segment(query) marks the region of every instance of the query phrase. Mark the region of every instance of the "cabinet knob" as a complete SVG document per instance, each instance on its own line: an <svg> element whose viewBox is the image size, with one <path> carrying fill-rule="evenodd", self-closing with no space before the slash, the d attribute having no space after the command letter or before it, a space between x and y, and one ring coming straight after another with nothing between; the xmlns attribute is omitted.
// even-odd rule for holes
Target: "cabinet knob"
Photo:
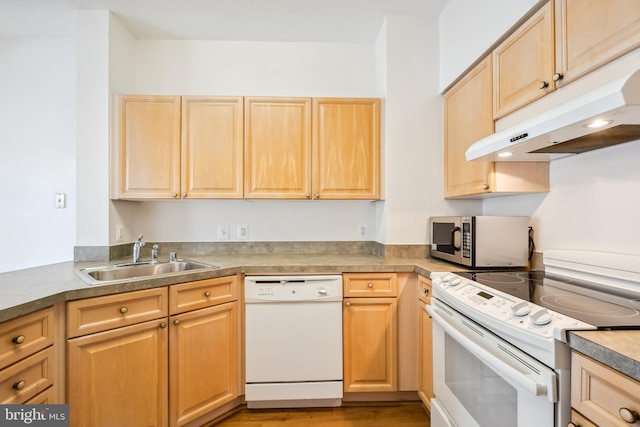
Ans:
<svg viewBox="0 0 640 427"><path fill-rule="evenodd" d="M320 194L318 193L316 193L315 196L315 198L320 198Z"/></svg>
<svg viewBox="0 0 640 427"><path fill-rule="evenodd" d="M541 81L543 82L540 82L538 86L540 90L541 89L547 89L545 88L549 87L549 83L545 81Z"/></svg>
<svg viewBox="0 0 640 427"><path fill-rule="evenodd" d="M175 198L177 197L177 193L172 193L172 197Z"/></svg>
<svg viewBox="0 0 640 427"><path fill-rule="evenodd" d="M182 198L186 198L187 197L187 193L185 192L182 193Z"/></svg>
<svg viewBox="0 0 640 427"><path fill-rule="evenodd" d="M126 314L128 312L128 308L126 307L121 307L120 310L119 310L121 314Z"/></svg>
<svg viewBox="0 0 640 427"><path fill-rule="evenodd" d="M428 295L429 291L429 289L427 288L423 288L423 294Z"/></svg>
<svg viewBox="0 0 640 427"><path fill-rule="evenodd" d="M350 306L351 304L352 303L348 301L344 304L347 306Z"/></svg>
<svg viewBox="0 0 640 427"><path fill-rule="evenodd" d="M206 291L205 293L204 291L204 296L208 298L209 297L211 296L211 292L210 291Z"/></svg>
<svg viewBox="0 0 640 427"><path fill-rule="evenodd" d="M162 329L166 328L168 326L167 322L161 322L159 326Z"/></svg>
<svg viewBox="0 0 640 427"><path fill-rule="evenodd" d="M13 384L12 387L15 390L22 390L25 386L26 384L24 380L22 380Z"/></svg>
<svg viewBox="0 0 640 427"><path fill-rule="evenodd" d="M483 190L489 190L490 186L487 184L485 184L482 186Z"/></svg>
<svg viewBox="0 0 640 427"><path fill-rule="evenodd" d="M173 322L175 326L177 326L182 322L178 319L175 319L177 320L173 320L175 321Z"/></svg>
<svg viewBox="0 0 640 427"><path fill-rule="evenodd" d="M24 335L20 335L15 337L12 339L12 342L16 344L20 344L24 343L25 339L25 337Z"/></svg>
<svg viewBox="0 0 640 427"><path fill-rule="evenodd" d="M308 198L312 197L311 196L310 193L305 193L305 197Z"/></svg>
<svg viewBox="0 0 640 427"><path fill-rule="evenodd" d="M629 424L633 424L637 421L640 420L640 415L636 412L627 408L624 408L624 407L619 409L619 414L622 419L623 420Z"/></svg>
<svg viewBox="0 0 640 427"><path fill-rule="evenodd" d="M567 425L567 427L579 427L579 426L572 422L569 422Z"/></svg>
<svg viewBox="0 0 640 427"><path fill-rule="evenodd" d="M555 73L552 77L553 80L556 81L562 80L563 78L564 77L562 73Z"/></svg>
<svg viewBox="0 0 640 427"><path fill-rule="evenodd" d="M373 286L373 283L368 283L368 288L373 288L374 284Z"/></svg>

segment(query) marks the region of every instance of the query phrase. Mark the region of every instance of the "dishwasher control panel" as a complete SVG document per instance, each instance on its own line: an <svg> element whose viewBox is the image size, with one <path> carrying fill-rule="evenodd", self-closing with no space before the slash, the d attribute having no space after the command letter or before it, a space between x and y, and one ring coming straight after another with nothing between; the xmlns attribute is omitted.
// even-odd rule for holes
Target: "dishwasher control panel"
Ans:
<svg viewBox="0 0 640 427"><path fill-rule="evenodd" d="M342 275L292 275L290 276L245 276L245 303L274 302L305 301L342 301L343 292Z"/></svg>

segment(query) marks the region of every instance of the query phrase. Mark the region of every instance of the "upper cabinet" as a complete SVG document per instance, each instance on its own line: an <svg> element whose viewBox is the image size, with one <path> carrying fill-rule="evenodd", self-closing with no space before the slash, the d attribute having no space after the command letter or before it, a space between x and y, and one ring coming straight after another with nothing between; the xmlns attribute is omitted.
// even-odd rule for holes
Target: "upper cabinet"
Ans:
<svg viewBox="0 0 640 427"><path fill-rule="evenodd" d="M323 199L378 199L380 195L380 100L368 98L351 99L339 98L313 98L313 197Z"/></svg>
<svg viewBox="0 0 640 427"><path fill-rule="evenodd" d="M558 86L568 83L583 75L640 46L640 2L636 0L617 0L613 3L599 0L556 0L556 35L557 65L558 73L564 77L558 81Z"/></svg>
<svg viewBox="0 0 640 427"><path fill-rule="evenodd" d="M380 199L380 100L375 98L230 97L178 96L126 96L115 97L113 116L114 138L112 158L112 198L136 200L145 199L223 198L282 199Z"/></svg>
<svg viewBox="0 0 640 427"><path fill-rule="evenodd" d="M117 96L116 124L118 140L114 147L112 191L114 198L130 199L227 198L242 198L242 182L243 118L242 97L127 96Z"/></svg>
<svg viewBox="0 0 640 427"><path fill-rule="evenodd" d="M552 4L549 2L536 13L493 51L494 78L494 91L493 118L497 119L543 96L547 93L555 89L555 82L553 78L555 70L554 55L554 25Z"/></svg>
<svg viewBox="0 0 640 427"><path fill-rule="evenodd" d="M245 97L246 120L245 125L245 197L250 198L269 198L302 199L311 197L311 98L279 98Z"/></svg>
<svg viewBox="0 0 640 427"><path fill-rule="evenodd" d="M478 197L493 195L549 191L549 163L537 162L467 162L465 155L466 150L476 141L492 133L494 128L492 113L492 86L491 57L487 57L466 75L444 95L444 138L445 172L445 197Z"/></svg>

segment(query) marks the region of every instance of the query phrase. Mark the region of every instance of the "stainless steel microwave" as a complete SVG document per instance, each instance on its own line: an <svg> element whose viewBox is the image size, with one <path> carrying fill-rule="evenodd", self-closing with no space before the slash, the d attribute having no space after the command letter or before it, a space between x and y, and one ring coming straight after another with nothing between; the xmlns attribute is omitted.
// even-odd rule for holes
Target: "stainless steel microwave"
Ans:
<svg viewBox="0 0 640 427"><path fill-rule="evenodd" d="M432 257L471 267L523 267L528 265L529 253L529 217L519 216L458 216L454 217L430 217L430 253Z"/></svg>

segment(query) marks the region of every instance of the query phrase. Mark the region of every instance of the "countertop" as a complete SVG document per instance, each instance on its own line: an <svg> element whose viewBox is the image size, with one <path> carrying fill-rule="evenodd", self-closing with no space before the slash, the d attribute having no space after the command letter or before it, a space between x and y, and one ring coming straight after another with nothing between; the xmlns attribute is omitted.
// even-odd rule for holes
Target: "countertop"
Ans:
<svg viewBox="0 0 640 427"><path fill-rule="evenodd" d="M571 348L640 382L640 330L594 330L592 331L575 331L569 333L569 344Z"/></svg>
<svg viewBox="0 0 640 427"><path fill-rule="evenodd" d="M203 256L185 256L184 258L217 266L220 268L172 273L161 277L129 279L102 284L89 285L76 273L77 269L129 262L129 259L106 262L67 262L9 272L0 273L0 322L26 314L59 302L163 286L242 273L249 274L303 274L357 272L414 272L427 276L433 271L458 271L463 269L452 264L432 259L385 258L370 254L271 254L227 255L215 254Z"/></svg>

